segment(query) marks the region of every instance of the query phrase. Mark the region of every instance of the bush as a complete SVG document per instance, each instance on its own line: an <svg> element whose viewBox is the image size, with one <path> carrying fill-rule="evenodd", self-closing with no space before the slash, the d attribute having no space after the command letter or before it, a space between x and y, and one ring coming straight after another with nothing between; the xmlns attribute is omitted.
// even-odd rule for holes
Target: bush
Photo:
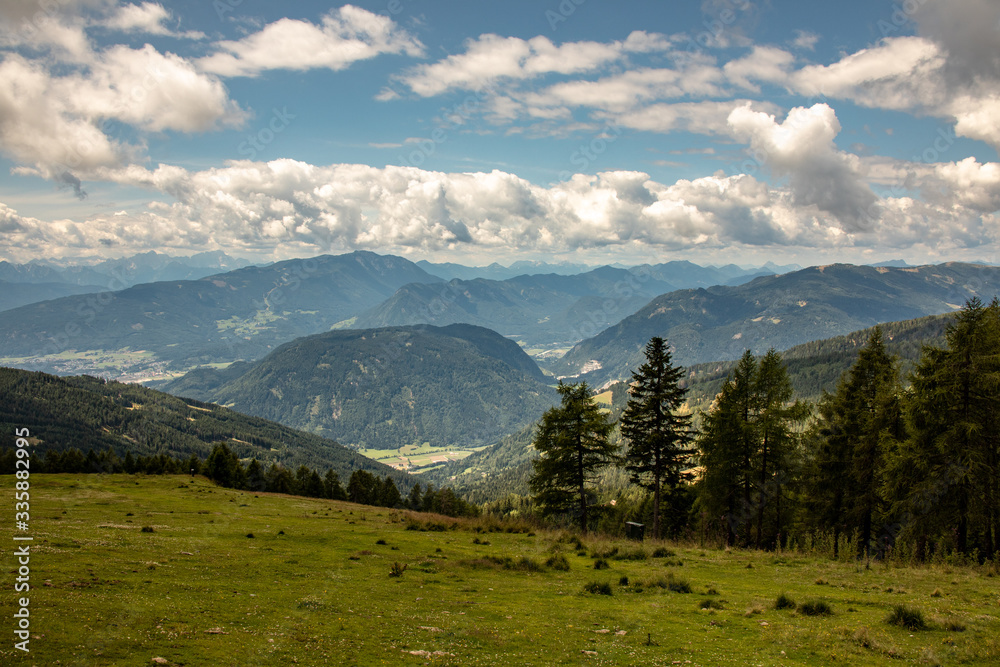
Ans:
<svg viewBox="0 0 1000 667"><path fill-rule="evenodd" d="M624 575L620 577L619 581L619 585L622 586L628 586L629 584L629 580L628 576Z"/></svg>
<svg viewBox="0 0 1000 667"><path fill-rule="evenodd" d="M677 578L672 573L668 573L667 577L661 577L657 579L651 580L646 584L649 588L657 587L669 590L673 592L689 594L693 592L690 585L686 580Z"/></svg>
<svg viewBox="0 0 1000 667"><path fill-rule="evenodd" d="M565 556L561 554L551 556L547 559L546 564L549 567L555 570L564 571L569 571L570 567L569 563Z"/></svg>
<svg viewBox="0 0 1000 667"><path fill-rule="evenodd" d="M612 589L609 583L599 583L593 582L584 586L584 591L589 593L612 596Z"/></svg>
<svg viewBox="0 0 1000 667"><path fill-rule="evenodd" d="M809 616L828 616L832 614L832 609L828 603L822 600L810 600L803 603L798 606L798 611L803 614Z"/></svg>
<svg viewBox="0 0 1000 667"><path fill-rule="evenodd" d="M595 561L593 566L595 570L608 569L609 565L607 561L602 558L600 558Z"/></svg>
<svg viewBox="0 0 1000 667"><path fill-rule="evenodd" d="M699 604L699 608L704 609L713 609L720 610L724 609L724 605L720 602L712 599L702 600Z"/></svg>
<svg viewBox="0 0 1000 667"><path fill-rule="evenodd" d="M887 623L908 629L912 631L927 629L927 625L920 611L901 605L896 605L886 620Z"/></svg>
<svg viewBox="0 0 1000 667"><path fill-rule="evenodd" d="M255 537L253 533L251 532L252 533L249 533L245 536L249 539L254 539Z"/></svg>
<svg viewBox="0 0 1000 667"><path fill-rule="evenodd" d="M385 545L387 544L386 540L382 539L378 539L375 544L378 545Z"/></svg>
<svg viewBox="0 0 1000 667"><path fill-rule="evenodd" d="M675 556L675 552L667 548L663 547L660 547L653 551L652 558L671 558Z"/></svg>
<svg viewBox="0 0 1000 667"><path fill-rule="evenodd" d="M784 593L781 593L777 598L775 604L775 609L794 609L796 605L795 601L791 597Z"/></svg>
<svg viewBox="0 0 1000 667"><path fill-rule="evenodd" d="M641 548L637 548L625 551L617 551L611 556L615 560L625 560L634 561L647 560L648 556L647 552Z"/></svg>
<svg viewBox="0 0 1000 667"><path fill-rule="evenodd" d="M146 533L151 533L155 532L154 528L151 526L144 526L141 528L141 532Z"/></svg>
<svg viewBox="0 0 1000 667"><path fill-rule="evenodd" d="M389 577L401 577L403 573L407 568L406 563L402 564L398 562L394 562L390 568Z"/></svg>

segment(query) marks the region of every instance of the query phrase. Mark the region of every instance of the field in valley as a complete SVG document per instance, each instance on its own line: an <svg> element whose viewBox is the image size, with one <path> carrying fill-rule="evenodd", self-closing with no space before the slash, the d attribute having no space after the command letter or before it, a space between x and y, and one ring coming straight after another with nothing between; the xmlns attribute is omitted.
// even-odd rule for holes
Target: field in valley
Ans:
<svg viewBox="0 0 1000 667"><path fill-rule="evenodd" d="M0 663L40 665L370 665L579 665L996 664L1000 658L1000 576L989 568L939 564L920 567L871 566L794 553L731 552L665 543L636 543L598 539L477 520L464 520L328 501L220 489L203 478L80 475L32 475L30 528L31 544L31 592L14 594L13 513L0 526L4 580L0 609L4 625ZM12 648L15 598L30 595L31 651L27 656ZM886 619L898 604L920 614L928 627L918 630L889 624ZM0 479L0 491L13 509L13 478ZM784 609L774 608L782 593L792 603Z"/></svg>

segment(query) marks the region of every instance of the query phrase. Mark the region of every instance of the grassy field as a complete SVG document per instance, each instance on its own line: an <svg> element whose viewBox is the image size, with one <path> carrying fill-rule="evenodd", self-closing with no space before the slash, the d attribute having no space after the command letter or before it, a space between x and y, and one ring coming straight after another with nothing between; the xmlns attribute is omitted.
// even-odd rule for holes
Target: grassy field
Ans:
<svg viewBox="0 0 1000 667"><path fill-rule="evenodd" d="M35 475L31 477L31 654L13 650L13 619L15 558L7 545L0 556L5 573L0 609L4 624L0 663L15 665L419 665L738 665L997 664L1000 659L1000 578L981 567L870 568L803 555L710 550L672 545L584 539L582 545L566 533L489 532L491 524L340 503L221 489L200 478L175 477ZM896 604L920 612L929 629L911 630L885 621ZM0 524L0 544L12 545L12 515ZM0 486L13 509L13 478L4 477ZM782 593L798 605L774 609ZM828 604L831 615L808 615L824 609L810 601Z"/></svg>
<svg viewBox="0 0 1000 667"><path fill-rule="evenodd" d="M398 469L407 470L412 473L420 473L424 469L450 461L460 460L486 447L463 449L430 446L426 443L422 445L409 445L393 450L359 448L357 451L362 455Z"/></svg>

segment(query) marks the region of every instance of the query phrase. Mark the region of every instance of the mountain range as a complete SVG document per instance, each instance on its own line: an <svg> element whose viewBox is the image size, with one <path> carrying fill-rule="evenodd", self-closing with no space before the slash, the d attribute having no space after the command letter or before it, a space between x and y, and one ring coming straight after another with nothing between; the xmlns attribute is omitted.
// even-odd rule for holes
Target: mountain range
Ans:
<svg viewBox="0 0 1000 667"><path fill-rule="evenodd" d="M439 282L407 259L357 251L351 254L281 262L265 267L251 266L197 280L145 283L115 292L70 296L8 310L0 324L0 357L18 359L17 366L64 373L101 371L101 359L120 372L124 367L185 369L202 364L259 358L280 344L300 336L324 331L390 297L401 286L412 282ZM92 353L79 359L80 352Z"/></svg>
<svg viewBox="0 0 1000 667"><path fill-rule="evenodd" d="M549 367L558 376L584 378L596 386L625 378L642 363L644 346L652 336L663 336L674 349L674 362L684 366L721 359L736 359L748 348L758 355L771 347L781 350L809 341L841 335L879 323L950 312L959 309L969 297L977 296L987 301L995 297L1000 286L1000 268L960 263L913 267L877 267L837 264L810 268L782 275L759 277L744 285L681 290L658 296L642 308L593 337L579 343Z"/></svg>
<svg viewBox="0 0 1000 667"><path fill-rule="evenodd" d="M359 330L341 330L300 338L282 346L258 362L236 364L224 370L198 369L164 386L169 393L216 403L320 435L360 449L397 449L409 445L465 448L483 447L531 422L557 401L556 392L545 383L541 371L516 343L490 330L463 323L442 327L425 325Z"/></svg>

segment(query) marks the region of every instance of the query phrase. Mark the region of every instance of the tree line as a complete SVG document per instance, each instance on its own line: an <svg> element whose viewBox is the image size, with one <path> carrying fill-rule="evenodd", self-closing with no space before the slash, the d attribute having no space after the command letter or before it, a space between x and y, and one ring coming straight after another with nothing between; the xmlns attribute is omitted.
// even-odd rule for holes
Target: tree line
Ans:
<svg viewBox="0 0 1000 667"><path fill-rule="evenodd" d="M274 462L267 468L254 458L244 465L236 453L224 443L216 443L208 457L204 460L195 455L184 458L176 458L163 454L134 456L130 451L122 458L111 448L98 452L92 449L85 455L76 447L61 451L49 450L40 456L32 455L29 459L30 470L37 473L69 473L73 474L106 473L146 474L150 475L173 474L203 475L220 486L256 492L268 492L354 502L358 504L432 512L450 516L475 516L479 510L455 494L451 488L435 489L431 483L424 488L417 482L406 496L402 495L392 478L387 475L383 478L365 470L353 470L345 488L335 470L329 468L323 476L316 470L301 464L294 472ZM14 448L0 452L0 474L14 474L17 461Z"/></svg>
<svg viewBox="0 0 1000 667"><path fill-rule="evenodd" d="M897 357L887 352L884 332L877 326L832 393L826 392L816 404L795 400L786 364L773 348L758 359L748 350L728 375L709 409L693 416L685 410L684 370L674 365L665 340L654 336L646 347L646 362L633 374L627 403L617 425L597 406L586 383L560 383L561 404L544 413L533 442L539 452L530 481L533 503L543 514L570 517L586 532L595 511L608 511L598 503L596 483L616 467L627 473L629 481L648 493L654 536L683 533L714 539L729 546L773 549L821 537L832 539L835 553L846 545L860 558L880 558L902 548L919 560L937 553L958 553L980 560L1000 557L1000 303L995 299L987 306L974 297L949 321L942 345L925 345L915 368L904 376Z"/></svg>

